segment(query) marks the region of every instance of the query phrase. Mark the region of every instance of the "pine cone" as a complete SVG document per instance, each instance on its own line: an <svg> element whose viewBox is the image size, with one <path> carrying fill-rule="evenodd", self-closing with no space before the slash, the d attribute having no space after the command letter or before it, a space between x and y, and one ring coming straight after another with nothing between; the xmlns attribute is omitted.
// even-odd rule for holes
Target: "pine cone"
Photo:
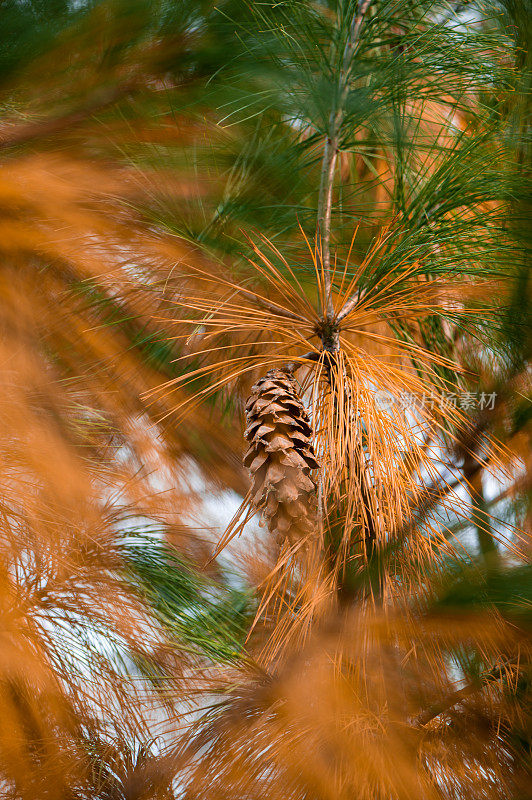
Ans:
<svg viewBox="0 0 532 800"><path fill-rule="evenodd" d="M309 533L316 521L316 484L310 476L311 470L319 467L310 437L312 432L307 412L297 394L295 381L292 376L278 369L272 369L252 387L252 392L246 404L247 427L244 435L250 446L244 457L244 466L249 467L253 480L253 503L262 511L271 531L282 541L287 537L293 541Z"/></svg>

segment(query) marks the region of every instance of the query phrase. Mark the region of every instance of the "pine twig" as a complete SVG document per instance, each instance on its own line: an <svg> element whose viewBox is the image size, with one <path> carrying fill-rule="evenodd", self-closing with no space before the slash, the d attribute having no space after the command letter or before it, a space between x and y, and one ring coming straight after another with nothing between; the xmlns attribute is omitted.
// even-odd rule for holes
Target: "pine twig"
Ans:
<svg viewBox="0 0 532 800"><path fill-rule="evenodd" d="M338 324L358 305L358 303L362 300L367 291L363 290L357 292L354 296L350 297L344 304L342 308L335 318Z"/></svg>
<svg viewBox="0 0 532 800"><path fill-rule="evenodd" d="M325 142L322 164L318 208L318 223L321 239L321 256L324 280L324 304L323 313L328 319L332 319L334 314L331 291L330 248L331 224L334 177L339 149L339 137L341 128L345 115L344 105L349 91L348 77L364 17L372 0L360 0L356 14L352 21L351 27L344 50L339 78L340 92L338 107L333 106L330 113L328 133Z"/></svg>
<svg viewBox="0 0 532 800"><path fill-rule="evenodd" d="M494 668L485 674L477 681L473 681L464 687L449 694L420 713L414 720L415 727L423 727L441 714L450 709L465 699L478 691L482 690L488 684L499 679L503 674L508 664Z"/></svg>

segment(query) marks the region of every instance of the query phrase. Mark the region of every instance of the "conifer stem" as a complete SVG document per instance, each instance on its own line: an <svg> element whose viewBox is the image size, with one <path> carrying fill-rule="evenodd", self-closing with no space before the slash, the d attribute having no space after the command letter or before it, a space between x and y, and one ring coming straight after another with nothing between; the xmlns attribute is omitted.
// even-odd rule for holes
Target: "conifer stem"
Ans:
<svg viewBox="0 0 532 800"><path fill-rule="evenodd" d="M465 480L470 496L472 519L476 528L477 538L480 553L489 569L498 561L498 551L490 524L491 520L484 494L482 483L482 471L476 468L478 459L470 455L465 460L463 471Z"/></svg>
<svg viewBox="0 0 532 800"><path fill-rule="evenodd" d="M509 664L499 666L495 667L475 681L458 690L454 691L438 702L435 703L423 711L415 718L414 723L417 727L422 727L426 725L439 715L447 711L473 694L484 689L487 684L500 679L508 668Z"/></svg>
<svg viewBox="0 0 532 800"><path fill-rule="evenodd" d="M331 290L331 267L330 244L334 181L334 177L338 158L341 128L345 117L345 104L349 91L349 76L363 20L372 0L359 0L357 11L352 20L350 29L344 49L339 76L337 97L333 104L329 117L328 132L325 140L322 164L318 205L318 226L321 238L321 258L323 274L323 284L324 296L322 302L322 313L328 320L332 320L334 315L334 309Z"/></svg>
<svg viewBox="0 0 532 800"><path fill-rule="evenodd" d="M320 190L318 221L321 239L321 253L324 287L324 295L322 313L330 320L334 313L331 291L330 248L332 205L334 178L338 152L338 138L334 135L329 135L325 142Z"/></svg>

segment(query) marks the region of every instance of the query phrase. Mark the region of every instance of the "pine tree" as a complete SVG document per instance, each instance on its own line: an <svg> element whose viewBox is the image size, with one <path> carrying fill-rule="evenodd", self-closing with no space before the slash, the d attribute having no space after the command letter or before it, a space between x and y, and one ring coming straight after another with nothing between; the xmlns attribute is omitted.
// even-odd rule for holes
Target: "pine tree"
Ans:
<svg viewBox="0 0 532 800"><path fill-rule="evenodd" d="M530 238L527 225L530 205L530 10L527 5L374 0L171 2L13 3L1 6L7 37L0 58L3 93L2 239L3 465L3 615L8 651L1 675L0 768L8 797L373 798L526 798L530 765ZM200 504L186 483L196 467L210 492L225 486L241 493L245 501L215 547L189 520ZM247 591L235 590L214 558L240 535ZM151 740L154 714L165 732L156 747Z"/></svg>

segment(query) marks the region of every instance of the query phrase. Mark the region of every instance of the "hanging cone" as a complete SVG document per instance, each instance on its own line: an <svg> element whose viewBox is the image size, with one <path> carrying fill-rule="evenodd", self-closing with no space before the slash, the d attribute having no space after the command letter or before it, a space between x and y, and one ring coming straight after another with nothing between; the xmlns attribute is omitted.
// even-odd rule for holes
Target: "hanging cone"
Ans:
<svg viewBox="0 0 532 800"><path fill-rule="evenodd" d="M278 369L272 369L254 385L246 405L247 427L244 435L250 446L244 457L244 466L249 468L253 481L252 498L254 503L262 512L272 533L282 542L286 537L294 541L310 533L316 527L316 485L310 474L312 470L318 468L311 439L312 432L307 412L297 394L295 381L292 376Z"/></svg>

